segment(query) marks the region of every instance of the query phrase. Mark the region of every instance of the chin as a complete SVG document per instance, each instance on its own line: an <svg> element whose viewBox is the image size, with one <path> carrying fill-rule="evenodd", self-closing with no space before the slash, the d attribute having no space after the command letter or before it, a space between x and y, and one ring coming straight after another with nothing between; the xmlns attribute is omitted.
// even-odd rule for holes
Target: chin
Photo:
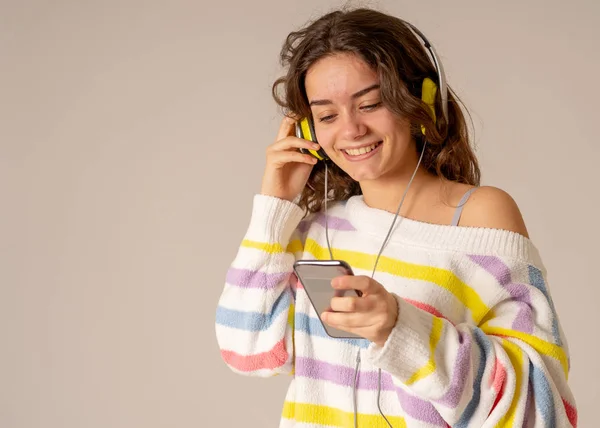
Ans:
<svg viewBox="0 0 600 428"><path fill-rule="evenodd" d="M368 181L372 181L377 179L381 177L382 175L381 171L365 170L356 170L348 169L344 171L354 180L358 182Z"/></svg>

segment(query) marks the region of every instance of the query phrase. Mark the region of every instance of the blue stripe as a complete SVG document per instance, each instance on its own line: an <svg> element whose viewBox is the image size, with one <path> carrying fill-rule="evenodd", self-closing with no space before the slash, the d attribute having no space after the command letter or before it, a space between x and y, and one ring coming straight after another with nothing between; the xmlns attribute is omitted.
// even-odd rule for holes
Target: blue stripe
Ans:
<svg viewBox="0 0 600 428"><path fill-rule="evenodd" d="M266 314L254 312L247 312L229 309L218 306L216 313L216 322L217 324L233 328L253 332L268 330L279 315L289 310L291 301L291 292L287 290L280 295L274 304L270 314ZM287 324L287 317L285 317L283 322Z"/></svg>
<svg viewBox="0 0 600 428"><path fill-rule="evenodd" d="M244 330L250 332L257 332L269 330L273 323L281 313L288 310L291 302L291 290L287 290L276 301L270 314L265 314L254 312L246 312L218 307L216 313L216 323L221 325L240 330ZM308 335L326 338L346 343L364 349L368 348L370 342L366 339L334 338L328 335L319 318L314 318L302 313L295 313L295 329ZM287 323L287 316L284 321Z"/></svg>
<svg viewBox="0 0 600 428"><path fill-rule="evenodd" d="M556 414L552 389L544 373L537 367L530 362L530 381L533 386L533 396L536 402L536 406L540 411L543 416L545 422L544 427L556 427Z"/></svg>
<svg viewBox="0 0 600 428"><path fill-rule="evenodd" d="M366 339L342 338L333 338L329 336L318 318L313 318L301 313L296 313L295 324L296 331L300 331L308 335L322 337L346 343L364 349L368 348L370 342Z"/></svg>
<svg viewBox="0 0 600 428"><path fill-rule="evenodd" d="M469 426L470 420L475 412L479 404L481 396L481 388L483 376L487 360L490 358L492 351L492 345L490 340L482 330L478 328L474 328L473 331L475 340L480 349L479 366L474 385L472 397L460 419L456 425L456 428L466 428Z"/></svg>
<svg viewBox="0 0 600 428"><path fill-rule="evenodd" d="M529 268L529 279L531 284L541 292L543 293L550 305L552 312L553 319L552 320L552 327L554 339L557 345L562 346L562 341L560 335L557 316L555 308L552 299L547 290L543 276L540 270L530 265Z"/></svg>

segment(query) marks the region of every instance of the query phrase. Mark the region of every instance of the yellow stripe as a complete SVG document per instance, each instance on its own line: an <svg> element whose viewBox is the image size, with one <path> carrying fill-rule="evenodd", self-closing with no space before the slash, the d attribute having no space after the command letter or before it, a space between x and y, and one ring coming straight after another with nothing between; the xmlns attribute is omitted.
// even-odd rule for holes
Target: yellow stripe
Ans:
<svg viewBox="0 0 600 428"><path fill-rule="evenodd" d="M291 329L294 330L295 322L295 307L294 303L290 303L289 309L288 312L288 317L287 322Z"/></svg>
<svg viewBox="0 0 600 428"><path fill-rule="evenodd" d="M291 303L289 309L288 314L288 318L287 322L291 329L292 339L292 350L295 350L295 307L294 303ZM295 372L295 361L292 365L291 375L294 376Z"/></svg>
<svg viewBox="0 0 600 428"><path fill-rule="evenodd" d="M242 247L258 249L271 254L278 253L282 253L284 248L278 243L267 243L255 241L244 239L241 244Z"/></svg>
<svg viewBox="0 0 600 428"><path fill-rule="evenodd" d="M271 254L283 253L284 251L283 247L278 243L269 243L250 240L244 239L241 244L242 247L258 249ZM291 253L295 253L303 251L303 246L301 240L292 240L284 250Z"/></svg>
<svg viewBox="0 0 600 428"><path fill-rule="evenodd" d="M501 418L496 427L504 428L513 426L516 412L519 402L523 371L523 352L517 345L507 340L503 340L503 347L506 351L508 356L515 371L516 378L515 393L512 399L511 405L507 413Z"/></svg>
<svg viewBox="0 0 600 428"><path fill-rule="evenodd" d="M412 385L417 381L422 379L430 375L436 370L435 353L437 345L441 337L443 327L443 323L441 319L437 317L432 317L432 330L430 336L430 357L427 363L421 368L414 373L406 382L407 385Z"/></svg>
<svg viewBox="0 0 600 428"><path fill-rule="evenodd" d="M294 253L298 253L303 251L304 247L302 243L299 239L296 239L291 241L288 245L286 249L287 252Z"/></svg>
<svg viewBox="0 0 600 428"><path fill-rule="evenodd" d="M568 359L565 350L561 347L543 340L537 337L528 334L513 330L499 327L495 327L484 324L481 328L484 333L493 335L511 337L521 340L529 345L538 352L555 359L559 361L563 369L565 376L568 376Z"/></svg>
<svg viewBox="0 0 600 428"><path fill-rule="evenodd" d="M473 288L461 281L453 272L445 269L409 263L387 257L382 255L379 260L377 270L383 272L402 277L421 280L430 282L449 291L466 307L470 310L476 323L491 311ZM372 270L377 255L332 248L333 258L345 260L353 267L368 270ZM329 258L328 249L321 247L315 240L307 239L304 249L318 259Z"/></svg>
<svg viewBox="0 0 600 428"><path fill-rule="evenodd" d="M293 420L300 423L314 424L337 427L352 427L354 423L354 414L330 407L318 405L301 403L285 402L282 414L284 418ZM388 425L380 414L368 414L358 413L357 418L358 426L373 428L388 428ZM385 415L393 427L398 428L406 428L406 421L401 417Z"/></svg>

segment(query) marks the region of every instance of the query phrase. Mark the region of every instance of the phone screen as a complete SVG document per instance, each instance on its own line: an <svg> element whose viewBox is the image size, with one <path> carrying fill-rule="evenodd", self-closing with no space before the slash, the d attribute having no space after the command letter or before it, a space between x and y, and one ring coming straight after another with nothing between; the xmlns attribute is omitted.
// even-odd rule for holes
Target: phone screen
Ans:
<svg viewBox="0 0 600 428"><path fill-rule="evenodd" d="M359 338L359 336L337 329L331 327L321 321L320 318L321 313L330 309L330 302L333 297L341 297L350 293L358 296L358 292L350 290L336 290L331 285L331 280L336 277L344 275L354 275L349 265L342 261L314 261L297 261L294 266L294 269L298 278L306 292L317 315L327 334L332 337L339 338Z"/></svg>

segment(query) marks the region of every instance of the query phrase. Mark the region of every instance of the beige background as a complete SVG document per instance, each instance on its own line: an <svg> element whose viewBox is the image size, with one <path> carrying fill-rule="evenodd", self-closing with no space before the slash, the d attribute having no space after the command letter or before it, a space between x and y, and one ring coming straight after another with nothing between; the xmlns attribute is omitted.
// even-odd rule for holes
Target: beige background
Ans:
<svg viewBox="0 0 600 428"><path fill-rule="evenodd" d="M270 97L270 84L278 73L277 54L285 35L308 19L340 3L320 0L146 1L0 0L0 427L5 428L117 428L277 426L288 378L252 379L233 374L221 362L214 335L214 313L226 272L246 228L252 196L259 188L266 146L272 142L280 117ZM597 134L600 63L598 55L600 5L595 0L506 2L392 0L372 4L412 21L432 39L444 61L449 80L472 111L485 183L503 187L515 197L549 270L552 293L572 349L571 383L579 405L580 427L596 426L600 379L598 333L599 194L597 169L600 152Z"/></svg>

